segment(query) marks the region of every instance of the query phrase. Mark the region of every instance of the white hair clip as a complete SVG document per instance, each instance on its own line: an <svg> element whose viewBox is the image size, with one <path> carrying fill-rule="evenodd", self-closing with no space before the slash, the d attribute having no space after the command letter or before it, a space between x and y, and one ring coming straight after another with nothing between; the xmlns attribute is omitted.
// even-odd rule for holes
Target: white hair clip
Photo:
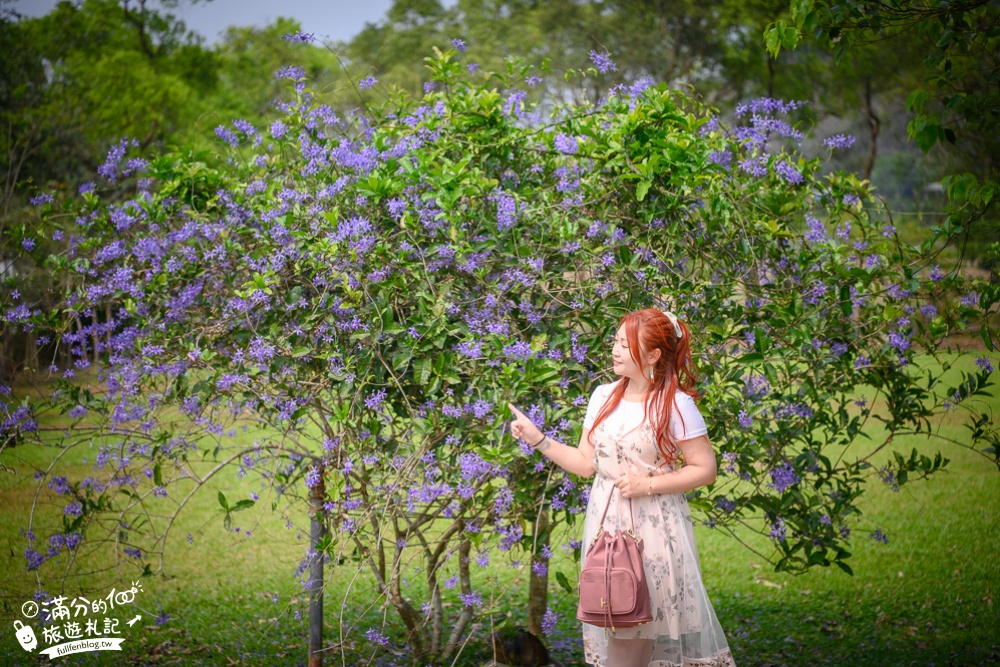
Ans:
<svg viewBox="0 0 1000 667"><path fill-rule="evenodd" d="M676 336L679 340L682 336L682 331L677 319L676 315L669 311L660 311L672 322Z"/></svg>

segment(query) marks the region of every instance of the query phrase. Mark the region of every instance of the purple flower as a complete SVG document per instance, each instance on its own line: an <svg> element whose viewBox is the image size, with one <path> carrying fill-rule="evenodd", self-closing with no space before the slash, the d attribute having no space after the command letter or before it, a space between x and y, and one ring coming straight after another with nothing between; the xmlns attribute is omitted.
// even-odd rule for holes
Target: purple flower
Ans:
<svg viewBox="0 0 1000 667"><path fill-rule="evenodd" d="M462 39L456 38L452 40L452 44L455 49L461 52L466 51L467 47L466 43Z"/></svg>
<svg viewBox="0 0 1000 667"><path fill-rule="evenodd" d="M34 549L29 547L25 551L25 558L27 561L27 570L32 571L37 569L45 562L45 557L43 556Z"/></svg>
<svg viewBox="0 0 1000 667"><path fill-rule="evenodd" d="M541 624L543 633L547 635L552 633L555 630L558 618L558 615L550 609L547 609L543 615L542 624Z"/></svg>
<svg viewBox="0 0 1000 667"><path fill-rule="evenodd" d="M286 78L292 80L303 80L306 76L304 68L297 66L284 66L274 73L275 78L281 79Z"/></svg>
<svg viewBox="0 0 1000 667"><path fill-rule="evenodd" d="M534 354L528 344L522 341L518 341L518 342L508 345L503 348L504 355L510 358L524 360L531 358Z"/></svg>
<svg viewBox="0 0 1000 667"><path fill-rule="evenodd" d="M29 201L31 205L40 205L48 203L51 203L54 199L53 195L46 193L41 193L31 198Z"/></svg>
<svg viewBox="0 0 1000 667"><path fill-rule="evenodd" d="M889 540L887 534L883 533L880 528L876 528L873 532L869 534L870 538L879 543L888 544Z"/></svg>
<svg viewBox="0 0 1000 667"><path fill-rule="evenodd" d="M737 117L742 117L748 114L755 115L763 115L786 114L801 107L807 103L803 101L795 101L785 102L781 100L770 98L755 98L746 102L738 104L735 111Z"/></svg>
<svg viewBox="0 0 1000 667"><path fill-rule="evenodd" d="M607 52L603 53L598 53L594 50L591 50L589 54L590 59L594 64L600 73L606 73L609 71L617 71L617 68Z"/></svg>
<svg viewBox="0 0 1000 667"><path fill-rule="evenodd" d="M133 558L138 559L142 557L141 549L136 548L124 547L123 551L127 555Z"/></svg>
<svg viewBox="0 0 1000 667"><path fill-rule="evenodd" d="M554 138L554 147L560 152L566 154L575 154L578 149L577 141L574 137L561 133Z"/></svg>
<svg viewBox="0 0 1000 667"><path fill-rule="evenodd" d="M831 149L846 149L851 147L855 142L855 137L850 135L841 134L837 134L829 137L823 141L823 145Z"/></svg>
<svg viewBox="0 0 1000 667"><path fill-rule="evenodd" d="M361 90L366 90L371 88L377 83L377 79L370 75L359 81L358 86Z"/></svg>
<svg viewBox="0 0 1000 667"><path fill-rule="evenodd" d="M739 167L745 172L756 177L764 177L767 173L767 169L763 162L758 158L751 157L741 161Z"/></svg>
<svg viewBox="0 0 1000 667"><path fill-rule="evenodd" d="M525 80L525 83L530 86L533 87L542 82L542 80L539 76L532 75Z"/></svg>
<svg viewBox="0 0 1000 667"><path fill-rule="evenodd" d="M283 36L283 39L291 43L308 43L315 40L315 36L312 32L307 34L301 31L294 33L289 33Z"/></svg>
<svg viewBox="0 0 1000 667"><path fill-rule="evenodd" d="M889 334L888 340L889 344L897 350L901 354L905 353L910 347L911 343L905 332L901 333L898 331L894 331Z"/></svg>
<svg viewBox="0 0 1000 667"><path fill-rule="evenodd" d="M319 485L321 481L321 476L316 466L311 466L305 477L306 486L311 488Z"/></svg>
<svg viewBox="0 0 1000 667"><path fill-rule="evenodd" d="M989 359L985 357L978 357L974 360L979 369L987 374L994 372L994 367Z"/></svg>
<svg viewBox="0 0 1000 667"><path fill-rule="evenodd" d="M889 466L883 466L878 472L879 478L886 484L891 487L895 492L899 492L899 484L894 471L889 468Z"/></svg>
<svg viewBox="0 0 1000 667"><path fill-rule="evenodd" d="M805 235L805 239L808 243L813 244L821 243L827 239L827 235L823 222L813 216L807 214L806 219L808 230Z"/></svg>
<svg viewBox="0 0 1000 667"><path fill-rule="evenodd" d="M975 292L969 292L963 296L961 300L961 305L968 307L977 307L979 303L979 295Z"/></svg>
<svg viewBox="0 0 1000 667"><path fill-rule="evenodd" d="M382 646L386 646L389 642L387 637L381 632L375 628L371 628L366 633L366 637L369 641Z"/></svg>
<svg viewBox="0 0 1000 667"><path fill-rule="evenodd" d="M791 464L785 463L782 467L771 470L770 473L773 482L769 485L779 493L783 493L786 489L799 482L799 478Z"/></svg>
<svg viewBox="0 0 1000 667"><path fill-rule="evenodd" d="M787 161L785 160L781 160L775 164L775 171L781 175L787 182L794 184L798 184L803 181L803 177L800 172Z"/></svg>
<svg viewBox="0 0 1000 667"><path fill-rule="evenodd" d="M749 428L752 424L752 417L744 410L740 410L738 417L738 422L741 427L745 428Z"/></svg>
<svg viewBox="0 0 1000 667"><path fill-rule="evenodd" d="M728 150L713 150L708 157L709 162L719 165L728 171L732 161L732 151Z"/></svg>
<svg viewBox="0 0 1000 667"><path fill-rule="evenodd" d="M375 410L383 402L388 392L383 388L375 392L365 399L365 406L369 409Z"/></svg>
<svg viewBox="0 0 1000 667"><path fill-rule="evenodd" d="M930 279L934 282L938 282L942 279L943 275L940 270L940 266L936 264L930 270L929 275Z"/></svg>
<svg viewBox="0 0 1000 667"><path fill-rule="evenodd" d="M465 607L477 607L482 605L482 598L481 594L475 591L473 591L467 594L460 594L459 597Z"/></svg>
<svg viewBox="0 0 1000 667"><path fill-rule="evenodd" d="M58 494L63 495L71 491L66 476L54 476L50 481L47 487Z"/></svg>
<svg viewBox="0 0 1000 667"><path fill-rule="evenodd" d="M238 143L238 139L234 132L233 132L227 127L221 125L215 128L215 133L217 137L230 146L236 146Z"/></svg>
<svg viewBox="0 0 1000 667"><path fill-rule="evenodd" d="M770 535L773 540L777 541L784 542L786 538L786 530L784 521L779 517L775 522L771 524L771 528Z"/></svg>

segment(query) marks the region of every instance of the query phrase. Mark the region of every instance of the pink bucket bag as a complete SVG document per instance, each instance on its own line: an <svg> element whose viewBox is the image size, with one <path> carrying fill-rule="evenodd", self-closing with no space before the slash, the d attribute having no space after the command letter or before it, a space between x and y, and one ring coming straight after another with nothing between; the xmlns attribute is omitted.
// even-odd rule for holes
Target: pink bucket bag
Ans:
<svg viewBox="0 0 1000 667"><path fill-rule="evenodd" d="M614 629L631 627L652 621L650 596L642 561L643 541L635 534L631 498L628 505L633 528L624 532L609 533L602 528L614 490L613 488L600 520L598 533L587 550L579 583L579 602L577 614L578 620L592 625Z"/></svg>

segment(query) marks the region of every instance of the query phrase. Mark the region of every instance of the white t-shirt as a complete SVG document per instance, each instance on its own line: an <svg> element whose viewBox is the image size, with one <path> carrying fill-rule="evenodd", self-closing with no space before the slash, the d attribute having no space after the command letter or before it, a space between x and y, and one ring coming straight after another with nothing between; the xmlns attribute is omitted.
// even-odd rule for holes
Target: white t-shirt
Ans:
<svg viewBox="0 0 1000 667"><path fill-rule="evenodd" d="M678 442L707 434L708 430L705 422L693 398L678 390L675 394L675 407L670 416L670 431L674 439ZM606 418L614 423L622 419L630 428L641 423L644 409L644 401L634 402L622 399L613 413ZM600 410L620 379L612 383L600 385L593 391L583 423L584 429L591 429Z"/></svg>

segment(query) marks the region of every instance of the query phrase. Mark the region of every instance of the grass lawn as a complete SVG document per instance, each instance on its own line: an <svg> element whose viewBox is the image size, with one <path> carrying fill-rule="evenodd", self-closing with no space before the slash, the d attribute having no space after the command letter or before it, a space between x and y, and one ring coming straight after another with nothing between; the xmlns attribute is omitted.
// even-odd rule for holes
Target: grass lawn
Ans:
<svg viewBox="0 0 1000 667"><path fill-rule="evenodd" d="M1000 561L995 557L1000 539L1000 474L990 461L961 447L913 436L896 440L899 450L942 451L952 462L931 480L907 483L896 492L875 478L863 501L863 519L853 526L853 578L834 568L797 575L781 574L722 532L698 525L696 534L709 593L739 665L985 665L1000 662L1000 618L993 603L1000 585ZM240 532L223 532L217 490L232 500L267 491L253 475L240 478L231 470L219 476L188 505L170 534L164 564L168 576L141 579L143 587L127 617L143 615L135 627L124 629L123 652L87 653L54 659L57 665L306 665L306 599L293 573L304 555L308 534L304 512L287 516L271 512L269 501L234 517ZM34 573L25 570L23 529L35 498L34 470L54 458L55 450L21 447L3 452L0 462L15 472L0 474L0 623L7 629L0 640L0 665L49 664L49 658L33 658L19 647L11 629L23 603L38 589ZM332 572L326 604L326 639L334 642L353 613L342 614L342 600L352 609L367 609L362 622L397 627L392 611L380 608L371 581L348 564ZM547 641L564 664L582 665L575 598L552 584L550 605L560 616L558 629ZM84 564L110 568L83 581L68 579L63 593L72 596L80 587L107 591L128 586L139 574L130 558L116 565L105 551L80 556ZM479 576L497 578L511 587L509 599L524 604L528 571L495 560ZM92 474L96 447L80 446L63 457L54 473L77 480ZM44 487L37 500L35 533L45 535L60 522L55 494ZM355 655L375 656L372 664L404 664L405 651L389 647L377 652L360 639ZM576 533L556 537L554 568L574 579L578 566L558 546ZM961 442L966 436L957 424L961 407L937 420L938 432ZM482 644L472 643L457 665L478 665L484 656ZM740 536L767 553L771 546L748 530ZM877 526L890 537L887 545L867 537ZM504 609L516 623L525 620L521 607ZM973 370L973 356L966 355L953 368ZM357 658L346 663L333 654L327 664L365 664ZM488 635L490 618L484 618L478 637ZM989 408L1000 408L995 386ZM162 499L164 511L177 500ZM995 366L1000 366L1000 355L991 354Z"/></svg>

